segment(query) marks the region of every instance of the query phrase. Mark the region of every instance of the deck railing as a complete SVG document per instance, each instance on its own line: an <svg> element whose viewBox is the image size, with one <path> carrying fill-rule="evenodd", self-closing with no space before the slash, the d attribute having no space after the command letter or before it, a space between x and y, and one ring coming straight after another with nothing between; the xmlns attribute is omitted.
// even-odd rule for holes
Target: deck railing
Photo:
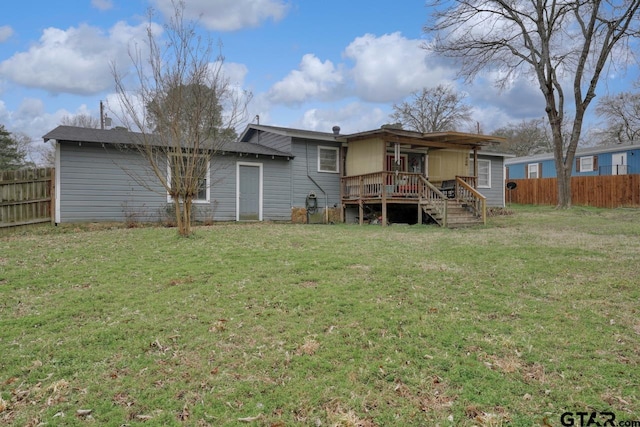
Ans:
<svg viewBox="0 0 640 427"><path fill-rule="evenodd" d="M392 199L415 200L422 205L427 205L433 212L442 226L447 226L449 196L419 173L397 172L385 171L341 178L343 201L351 200L360 202L364 199ZM477 178L470 176L456 176L455 183L455 198L470 208L476 216L482 218L483 223L486 224L486 198L475 189Z"/></svg>
<svg viewBox="0 0 640 427"><path fill-rule="evenodd" d="M474 188L476 180L476 177L470 177L456 176L455 197L470 207L475 215L482 218L483 224L486 224L486 197L480 193Z"/></svg>
<svg viewBox="0 0 640 427"><path fill-rule="evenodd" d="M447 227L448 209L448 202L449 198L434 185L423 177L420 177L424 189L421 195L421 202L426 202L432 209L436 211L436 217L443 219L440 220L436 219L443 227Z"/></svg>
<svg viewBox="0 0 640 427"><path fill-rule="evenodd" d="M391 198L418 198L423 191L424 184L422 175L418 173L398 172L386 172L385 171L341 178L343 199L367 199L380 197Z"/></svg>

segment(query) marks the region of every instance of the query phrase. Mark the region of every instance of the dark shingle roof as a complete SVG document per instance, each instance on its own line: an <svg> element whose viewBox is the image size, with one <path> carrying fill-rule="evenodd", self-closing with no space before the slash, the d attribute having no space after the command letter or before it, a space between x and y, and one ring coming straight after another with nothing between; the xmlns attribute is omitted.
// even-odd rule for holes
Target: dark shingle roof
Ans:
<svg viewBox="0 0 640 427"><path fill-rule="evenodd" d="M257 131L263 131L285 136L295 138L331 141L335 141L337 136L344 136L342 135L337 135L332 132L323 132L289 128L273 126L250 124L240 136L240 141L246 141L250 139L253 133Z"/></svg>
<svg viewBox="0 0 640 427"><path fill-rule="evenodd" d="M98 129L69 126L59 126L43 136L45 142L51 140L77 142L112 144L118 145L123 144L138 144L142 143L144 137L142 133L130 132L125 129L118 128L109 130ZM292 153L288 153L258 144L241 141L227 142L217 150L230 153L263 155L279 157L293 157Z"/></svg>

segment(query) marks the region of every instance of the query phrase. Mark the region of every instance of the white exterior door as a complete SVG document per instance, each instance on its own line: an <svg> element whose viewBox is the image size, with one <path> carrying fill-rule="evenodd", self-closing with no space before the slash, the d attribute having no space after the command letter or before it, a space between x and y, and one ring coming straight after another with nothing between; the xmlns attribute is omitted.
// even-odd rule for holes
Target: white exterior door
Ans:
<svg viewBox="0 0 640 427"><path fill-rule="evenodd" d="M613 153L612 156L612 175L627 175L627 157L626 153Z"/></svg>

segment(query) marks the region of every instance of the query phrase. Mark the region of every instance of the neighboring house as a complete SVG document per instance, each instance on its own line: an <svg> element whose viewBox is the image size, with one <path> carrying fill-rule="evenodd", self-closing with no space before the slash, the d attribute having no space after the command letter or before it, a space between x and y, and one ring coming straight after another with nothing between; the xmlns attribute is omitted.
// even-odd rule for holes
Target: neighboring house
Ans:
<svg viewBox="0 0 640 427"><path fill-rule="evenodd" d="M576 151L575 159L572 166L572 176L620 175L635 174L640 174L640 145L618 145L613 145L580 149ZM506 180L549 178L557 177L553 152L532 156L511 158L505 161L507 169Z"/></svg>
<svg viewBox="0 0 640 427"><path fill-rule="evenodd" d="M263 221L325 222L354 219L365 205L389 209L391 222L421 222L424 218L415 212L424 211L427 215L438 216L428 212L424 199L437 197L444 184L452 187L452 192L460 196L475 192L486 193L488 206L504 206L504 155L478 152L480 148L496 139L488 136L450 132L429 134L386 128L343 136L336 126L332 132L319 132L250 124L236 142L227 144L210 160L210 172L194 205L196 219L222 221ZM172 202L155 176L148 172L143 157L131 146L141 135L121 129L106 130L59 126L44 136L45 141L54 140L56 149L56 179L55 222L158 220L169 215ZM368 194L355 194L353 184L361 178L368 180ZM406 207L413 205L413 220L406 215ZM433 203L443 206L454 201L441 200Z"/></svg>

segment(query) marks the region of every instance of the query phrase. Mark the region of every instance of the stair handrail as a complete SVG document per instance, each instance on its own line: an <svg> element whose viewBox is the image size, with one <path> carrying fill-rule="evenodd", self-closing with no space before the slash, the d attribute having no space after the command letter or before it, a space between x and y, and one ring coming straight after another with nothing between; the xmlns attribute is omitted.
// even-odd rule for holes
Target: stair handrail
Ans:
<svg viewBox="0 0 640 427"><path fill-rule="evenodd" d="M420 175L420 180L424 185L420 194L420 200L425 199L430 205L442 218L442 226L447 228L448 214L448 197L429 181L424 177ZM437 221L439 220L433 218Z"/></svg>
<svg viewBox="0 0 640 427"><path fill-rule="evenodd" d="M456 176L456 197L465 203L469 203L475 215L481 217L483 224L486 225L486 197L479 192L459 176Z"/></svg>

